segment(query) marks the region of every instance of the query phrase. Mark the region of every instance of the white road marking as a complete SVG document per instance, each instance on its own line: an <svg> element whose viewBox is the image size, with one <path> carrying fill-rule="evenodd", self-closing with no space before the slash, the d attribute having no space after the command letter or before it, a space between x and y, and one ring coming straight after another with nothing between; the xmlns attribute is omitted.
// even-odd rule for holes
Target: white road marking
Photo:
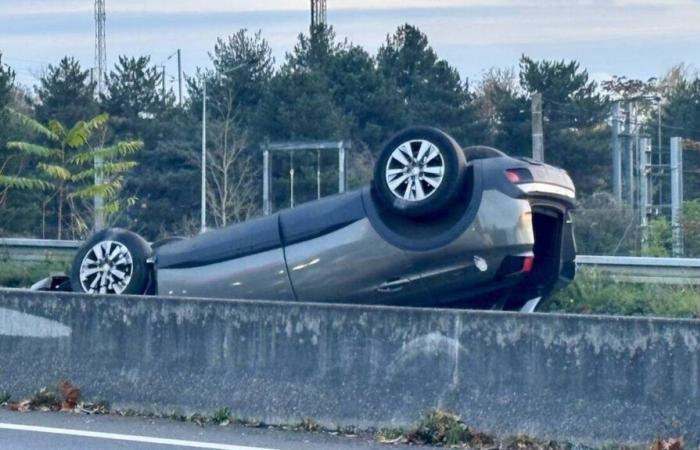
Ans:
<svg viewBox="0 0 700 450"><path fill-rule="evenodd" d="M4 423L0 423L0 429L54 434L95 438L102 439L117 440L144 443L197 448L224 450L276 450L274 449L234 445L216 443L202 442L152 437L112 433L99 432L71 429L35 426Z"/></svg>

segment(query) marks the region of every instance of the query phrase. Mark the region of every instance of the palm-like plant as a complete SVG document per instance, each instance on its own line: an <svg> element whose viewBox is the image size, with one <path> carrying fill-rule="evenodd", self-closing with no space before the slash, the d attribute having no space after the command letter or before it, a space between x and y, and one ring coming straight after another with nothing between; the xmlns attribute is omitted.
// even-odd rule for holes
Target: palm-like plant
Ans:
<svg viewBox="0 0 700 450"><path fill-rule="evenodd" d="M0 182L11 188L48 190L52 193L45 199L47 203L55 199L57 211L57 239L63 238L64 206L72 207L72 213L77 215L76 201L93 199L96 195L105 198L105 213L114 214L122 207L123 202L118 195L123 185L123 174L136 166L136 162L122 159L144 148L142 141L122 141L108 147L91 145L91 137L99 130L104 130L108 119L108 114L101 114L87 121L78 121L70 130L54 119L44 125L27 116L14 112L13 114L24 128L43 138L47 145L24 142L8 142L7 147L39 160L36 166L37 174L33 177L22 177L4 176ZM95 160L102 161L99 165L94 165ZM127 203L133 203L134 199L127 199Z"/></svg>

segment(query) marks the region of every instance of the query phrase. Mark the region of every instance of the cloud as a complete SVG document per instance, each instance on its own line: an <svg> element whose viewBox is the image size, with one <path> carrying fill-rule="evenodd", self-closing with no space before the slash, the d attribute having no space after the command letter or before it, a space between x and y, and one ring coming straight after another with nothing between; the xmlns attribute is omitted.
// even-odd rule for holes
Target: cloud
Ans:
<svg viewBox="0 0 700 450"><path fill-rule="evenodd" d="M600 6L605 7L656 7L661 8L686 6L691 7L698 5L694 0L383 0L379 2L375 0L330 0L328 7L333 10L352 9L378 9L385 10L415 8L431 9L438 8L496 8L547 7L560 8L564 7L581 8ZM108 13L160 13L165 14L188 13L218 13L225 12L289 10L307 11L309 7L308 0L188 0L106 0ZM85 0L4 0L0 15L73 13L92 12L93 2Z"/></svg>
<svg viewBox="0 0 700 450"><path fill-rule="evenodd" d="M415 24L425 32L440 55L449 59L451 63L472 74L493 65L513 65L523 52L540 56L575 59L585 55L596 61L595 72L623 73L626 66L643 73L645 65L654 71L658 65L683 61L700 65L699 54L693 50L700 47L700 3L695 0L390 0L329 0L328 16L339 37L345 37L373 52L384 42L384 37L405 22ZM217 37L223 37L240 28L260 29L271 44L279 63L295 43L297 34L308 28L308 0L149 0L108 0L108 54L110 59L119 54L152 54L154 63L158 63L178 47L184 49L186 71L208 63L207 52L211 50ZM4 0L0 13L0 49L10 62L11 57L55 62L64 53L78 56L86 67L92 65L93 41L92 2L87 0Z"/></svg>

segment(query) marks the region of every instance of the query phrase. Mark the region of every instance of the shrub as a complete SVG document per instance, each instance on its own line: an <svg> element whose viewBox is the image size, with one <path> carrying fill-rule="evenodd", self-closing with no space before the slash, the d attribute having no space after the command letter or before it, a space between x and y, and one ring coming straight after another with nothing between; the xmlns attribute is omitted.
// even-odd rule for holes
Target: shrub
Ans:
<svg viewBox="0 0 700 450"><path fill-rule="evenodd" d="M646 283L637 283L619 282L593 269L579 269L575 281L566 288L556 293L548 302L543 305L543 311L591 314L634 315L692 318L700 318L700 291L697 286L679 285L662 285Z"/></svg>

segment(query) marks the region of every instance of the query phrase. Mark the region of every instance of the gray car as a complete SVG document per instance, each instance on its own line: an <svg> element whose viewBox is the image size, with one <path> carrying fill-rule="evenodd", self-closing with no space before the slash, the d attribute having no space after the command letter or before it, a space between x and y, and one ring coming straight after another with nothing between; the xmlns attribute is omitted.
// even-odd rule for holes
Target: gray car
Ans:
<svg viewBox="0 0 700 450"><path fill-rule="evenodd" d="M106 229L89 238L76 256L69 279L61 285L74 291L114 294L146 294L234 299L251 299L372 304L534 310L540 300L572 280L575 272L575 248L570 217L576 191L566 171L525 158L512 158L488 146L462 149L448 134L434 128L414 127L398 133L386 144L378 160L370 187L326 198L190 238L150 245L133 233L120 229ZM61 283L54 280L51 287L60 288Z"/></svg>

